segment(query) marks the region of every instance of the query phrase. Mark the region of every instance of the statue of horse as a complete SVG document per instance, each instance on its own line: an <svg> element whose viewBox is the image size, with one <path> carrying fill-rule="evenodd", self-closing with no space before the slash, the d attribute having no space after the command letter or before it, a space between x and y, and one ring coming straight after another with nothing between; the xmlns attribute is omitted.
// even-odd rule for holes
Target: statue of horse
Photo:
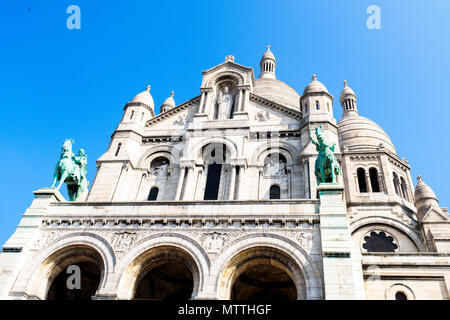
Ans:
<svg viewBox="0 0 450 320"><path fill-rule="evenodd" d="M316 127L315 131L317 139L317 142L313 139L310 132L309 133L310 138L312 142L316 147L318 154L315 164L315 173L317 181L317 185L324 183L337 183L337 176L341 174L341 172L338 161L334 155L335 147L335 143L330 146L325 143L324 137L324 133L321 126L318 128Z"/></svg>
<svg viewBox="0 0 450 320"><path fill-rule="evenodd" d="M71 139L66 139L62 147L61 155L55 169L52 187L53 189L58 181L57 191L61 188L62 183L66 183L70 201L76 201L80 196L88 187L88 183L86 179L87 169L87 157L82 148L76 157L72 151L72 144L75 142Z"/></svg>

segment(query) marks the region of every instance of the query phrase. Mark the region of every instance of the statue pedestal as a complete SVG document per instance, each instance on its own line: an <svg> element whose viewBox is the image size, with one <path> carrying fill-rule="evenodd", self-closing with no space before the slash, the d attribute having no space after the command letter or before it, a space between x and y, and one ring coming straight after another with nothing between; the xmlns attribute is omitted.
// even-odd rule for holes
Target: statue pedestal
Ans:
<svg viewBox="0 0 450 320"><path fill-rule="evenodd" d="M350 233L349 222L347 216L347 210L344 195L344 189L343 185L337 184L326 183L320 184L317 188L317 192L320 203L319 215L320 217L320 230L321 234L324 278L325 299L330 300L359 299L363 298L363 283L361 262L358 254L354 254L354 247Z"/></svg>
<svg viewBox="0 0 450 320"><path fill-rule="evenodd" d="M246 111L240 111L238 112L234 112L233 115L233 119L240 120L247 120L249 119L248 114Z"/></svg>
<svg viewBox="0 0 450 320"><path fill-rule="evenodd" d="M208 117L206 113L198 113L193 116L193 120L191 120L195 123L202 122L204 122L208 120Z"/></svg>

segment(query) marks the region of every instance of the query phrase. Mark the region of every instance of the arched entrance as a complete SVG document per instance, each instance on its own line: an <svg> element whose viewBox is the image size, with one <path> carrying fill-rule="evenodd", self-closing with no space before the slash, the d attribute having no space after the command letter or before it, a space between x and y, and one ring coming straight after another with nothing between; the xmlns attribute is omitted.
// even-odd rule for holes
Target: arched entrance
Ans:
<svg viewBox="0 0 450 320"><path fill-rule="evenodd" d="M50 257L47 263L55 265L51 269L48 281L48 288L46 296L46 300L91 300L98 290L103 273L103 261L99 253L91 247L85 246L71 246L61 250Z"/></svg>
<svg viewBox="0 0 450 320"><path fill-rule="evenodd" d="M137 258L134 264L137 268L134 288L133 299L140 300L187 300L192 298L195 282L198 281L198 269L192 257L186 252L180 248L169 246L161 246L147 251Z"/></svg>
<svg viewBox="0 0 450 320"><path fill-rule="evenodd" d="M294 282L286 272L268 263L261 262L261 264L250 267L241 274L234 283L231 292L231 300L247 300L268 301L297 300L297 291Z"/></svg>
<svg viewBox="0 0 450 320"><path fill-rule="evenodd" d="M228 297L224 296L219 297L222 299L227 298L233 300L251 300L266 301L306 299L306 290L304 277L300 268L289 255L278 249L270 247L254 247L240 252L230 260L223 274L221 285L228 293Z"/></svg>

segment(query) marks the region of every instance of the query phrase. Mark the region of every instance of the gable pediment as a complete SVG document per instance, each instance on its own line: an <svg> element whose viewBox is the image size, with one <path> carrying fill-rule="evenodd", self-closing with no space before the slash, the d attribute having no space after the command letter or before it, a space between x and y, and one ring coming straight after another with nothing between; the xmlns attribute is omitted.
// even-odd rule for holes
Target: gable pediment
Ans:
<svg viewBox="0 0 450 320"><path fill-rule="evenodd" d="M181 128L185 123L190 121L190 115L189 108L195 113L200 101L200 95L190 100L183 103L179 105L174 108L162 113L146 122L146 128L150 128L163 123L169 127L173 126L177 126L177 125Z"/></svg>
<svg viewBox="0 0 450 320"><path fill-rule="evenodd" d="M441 222L448 221L450 220L449 217L444 214L440 208L431 207L427 213L425 215L422 221L425 222Z"/></svg>

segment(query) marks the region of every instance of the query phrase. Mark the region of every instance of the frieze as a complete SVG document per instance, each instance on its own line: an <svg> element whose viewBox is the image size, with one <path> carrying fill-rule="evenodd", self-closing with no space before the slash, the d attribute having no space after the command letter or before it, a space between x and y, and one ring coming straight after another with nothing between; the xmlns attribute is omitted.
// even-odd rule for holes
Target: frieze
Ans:
<svg viewBox="0 0 450 320"><path fill-rule="evenodd" d="M165 218L140 219L101 218L50 218L42 220L41 228L56 228L60 229L65 228L71 229L86 228L104 228L111 229L134 228L146 229L147 228L153 229L158 228L230 228L228 229L249 228L270 229L315 228L319 228L319 219L309 218L308 219L296 218L276 219L270 218L258 219L246 218L224 219L189 219L175 218L171 219Z"/></svg>
<svg viewBox="0 0 450 320"><path fill-rule="evenodd" d="M195 243L203 248L207 254L212 264L220 254L228 247L239 241L244 240L248 235L257 234L272 235L276 237L282 237L294 241L303 248L306 252L310 252L313 245L313 234L319 232L311 228L300 231L294 229L273 233L267 230L249 230L251 229L229 230L226 229L201 231L197 230L178 230L171 232L160 230L147 230L131 231L123 230L119 231L109 230L90 230L89 233L99 236L109 243L116 253L118 258L122 257L128 251L142 243L152 238L158 238L166 236L180 236ZM53 231L43 229L39 238L34 245L34 250L40 250L46 247L62 238L69 239L71 234L79 236L81 233L68 229L61 229L57 231Z"/></svg>

